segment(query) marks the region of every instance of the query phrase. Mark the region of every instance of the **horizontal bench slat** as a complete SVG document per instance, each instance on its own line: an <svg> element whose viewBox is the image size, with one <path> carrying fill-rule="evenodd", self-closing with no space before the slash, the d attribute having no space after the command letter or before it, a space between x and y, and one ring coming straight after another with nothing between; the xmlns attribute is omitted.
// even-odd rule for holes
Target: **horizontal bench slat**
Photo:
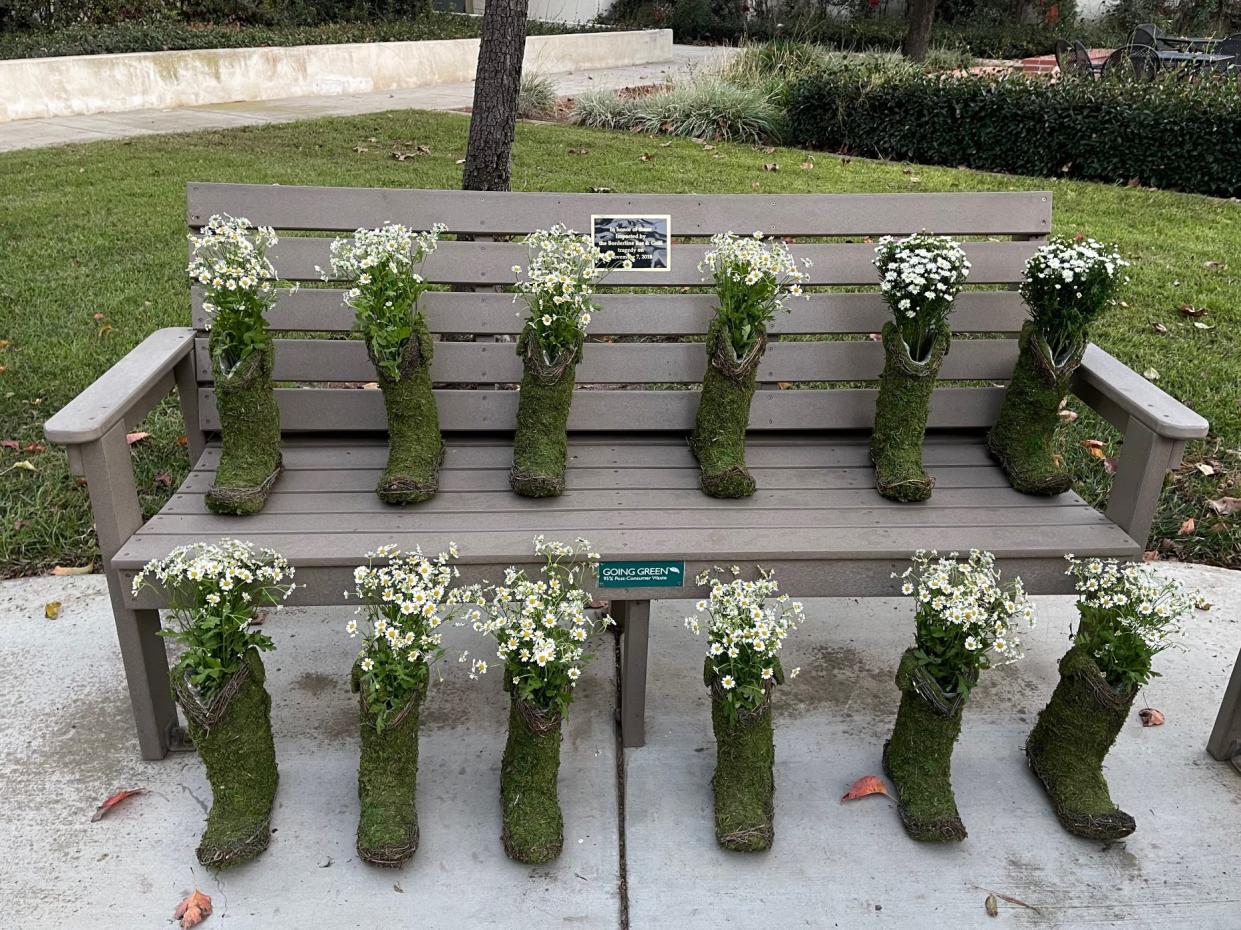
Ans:
<svg viewBox="0 0 1241 930"><path fill-rule="evenodd" d="M718 304L713 294L639 294L603 293L595 297L600 308L589 326L592 336L689 335L705 333ZM816 293L789 303L787 312L779 312L768 329L772 334L877 333L892 314L878 292L864 293ZM511 293L428 292L419 301L431 332L442 334L518 334L523 324ZM303 288L284 292L266 317L272 330L346 332L354 328L354 310L343 305L343 288ZM1017 332L1028 315L1019 294L1014 291L972 290L959 295L950 322L955 332ZM204 331L210 319L202 309L202 289L192 289L193 326Z"/></svg>
<svg viewBox="0 0 1241 930"><path fill-rule="evenodd" d="M347 231L397 221L421 230L443 221L454 232L497 235L517 234L562 223L583 231L589 228L590 215L670 214L673 235L708 235L731 230L747 234L758 229L769 235L859 235L906 234L924 229L946 234L1040 235L1050 231L1051 196L1049 192L764 195L760 194L619 194L449 191L410 189L308 187L196 183L188 184L188 225L202 226L214 212L248 217L252 222L286 229Z"/></svg>
<svg viewBox="0 0 1241 930"><path fill-rule="evenodd" d="M656 468L603 468L575 467L568 470L566 492L610 491L642 488L651 490L699 490L699 473L696 467L665 466ZM759 486L768 490L805 490L815 492L822 490L869 488L874 487L874 474L871 468L830 468L808 467L796 469L750 467ZM382 466L323 470L302 469L287 471L280 478L282 492L295 493L328 489L344 491L373 490L382 473ZM479 469L457 467L442 470L439 492L445 494L494 492L507 496L511 494L507 467ZM1005 476L990 466L950 466L935 469L936 489L1009 487ZM214 481L213 473L195 470L187 479L182 491L205 493ZM480 501L479 510L486 511L489 505Z"/></svg>
<svg viewBox="0 0 1241 930"><path fill-rule="evenodd" d="M819 437L801 442L793 434L776 437L754 434L747 440L747 461L752 467L769 469L832 468L870 468L869 438L848 436ZM567 460L571 467L627 469L657 467L696 467L684 437L647 435L637 442L599 441L580 433L570 438ZM389 453L386 438L362 436L304 438L290 435L281 443L285 471L369 468L384 468ZM965 438L934 431L926 437L922 459L927 466L981 466L994 464L976 434ZM443 468L493 468L507 471L512 463L512 443L508 440L456 440L446 447ZM193 467L194 472L212 472L220 460L221 446L212 444Z"/></svg>
<svg viewBox="0 0 1241 930"><path fill-rule="evenodd" d="M808 562L884 559L905 560L915 550L933 546L943 551L967 551L975 546L995 553L1000 559L1033 557L1061 561L1064 551L1082 555L1105 554L1136 554L1140 549L1120 529L1110 524L1094 526L1044 526L1034 533L1029 526L876 527L858 534L842 534L837 527L763 527L733 533L710 528L661 529L657 526L615 529L597 527L588 537L604 559L683 558L697 562L768 563L774 559ZM420 545L425 552L444 551L452 541L460 547L460 564L528 564L531 560L531 534L524 530L489 530L466 532L389 531L345 533L246 533L231 520L229 536L239 536L259 547L269 547L284 554L296 568L363 564L365 553L390 544L406 551ZM212 541L212 536L139 533L118 552L113 564L119 568L139 568L149 560L164 557L172 547L183 542Z"/></svg>
<svg viewBox="0 0 1241 930"><path fill-rule="evenodd" d="M530 258L527 247L521 242L443 241L424 263L421 273L433 284L511 285L517 280L511 268L516 265L525 266ZM873 264L875 245L865 243L797 244L789 247L795 259L810 258L807 284L815 286L878 286L878 273ZM1019 283L1022 278L1025 262L1040 245L1033 241L983 241L962 244L972 264L969 282L974 285ZM704 275L697 267L708 247L693 243L672 246L669 270L659 273L617 270L608 274L603 286L671 287L680 286L704 286ZM268 253L281 280L320 281L321 273L315 267L330 268L329 250L332 238L304 237L284 237Z"/></svg>
<svg viewBox="0 0 1241 930"><path fill-rule="evenodd" d="M704 343L588 343L575 375L579 384L701 383L706 367L706 351ZM771 342L756 373L759 382L838 381L877 380L885 364L882 344L867 341ZM372 382L377 376L362 340L280 339L275 341L274 378L280 381L336 382ZM512 342L437 342L431 366L433 380L438 383L516 383L522 379L523 365ZM945 360L939 377L950 380L1009 380L1017 360L1017 340L957 340ZM199 338L195 349L199 381L213 381L207 339Z"/></svg>
<svg viewBox="0 0 1241 930"><path fill-rule="evenodd" d="M568 423L569 430L629 430L641 432L687 431L693 427L699 398L697 390L584 390L576 392ZM753 399L750 429L866 429L872 427L877 390L868 389L758 391ZM387 423L380 391L318 388L278 388L276 392L284 432L386 431ZM436 393L441 431L512 431L515 427L518 391L438 389ZM985 428L995 423L1003 393L1003 388L938 388L933 395L929 423L932 428ZM213 388L204 387L199 390L201 427L214 431L220 429Z"/></svg>

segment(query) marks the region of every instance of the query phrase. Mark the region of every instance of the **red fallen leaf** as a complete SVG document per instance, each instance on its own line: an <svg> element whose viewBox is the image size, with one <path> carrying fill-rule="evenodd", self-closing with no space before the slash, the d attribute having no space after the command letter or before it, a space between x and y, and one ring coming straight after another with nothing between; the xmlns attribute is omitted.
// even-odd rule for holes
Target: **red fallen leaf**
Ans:
<svg viewBox="0 0 1241 930"><path fill-rule="evenodd" d="M167 472L156 473L153 479L155 485L167 488L172 486L172 478Z"/></svg>
<svg viewBox="0 0 1241 930"><path fill-rule="evenodd" d="M0 447L1 447L15 451L20 451L21 445L19 441L11 439L6 439L4 440L0 440Z"/></svg>
<svg viewBox="0 0 1241 930"><path fill-rule="evenodd" d="M1159 555L1157 550L1147 550L1143 552L1143 561L1148 562L1159 561Z"/></svg>
<svg viewBox="0 0 1241 930"><path fill-rule="evenodd" d="M866 775L856 780L845 795L841 799L841 803L858 799L874 794L880 794L891 797L883 780L876 775Z"/></svg>
<svg viewBox="0 0 1241 930"><path fill-rule="evenodd" d="M126 438L127 444L132 445L146 439L150 436L149 432L132 432L127 434Z"/></svg>
<svg viewBox="0 0 1241 930"><path fill-rule="evenodd" d="M212 903L211 898L195 888L193 892L179 903L173 915L174 919L179 920L182 930L186 930L199 924L212 913Z"/></svg>
<svg viewBox="0 0 1241 930"><path fill-rule="evenodd" d="M177 437L176 441L177 445L184 447L188 445L188 438L185 434Z"/></svg>
<svg viewBox="0 0 1241 930"><path fill-rule="evenodd" d="M1145 707L1139 711L1139 717L1143 726L1145 727L1162 726L1165 722L1165 718L1164 714L1155 708Z"/></svg>
<svg viewBox="0 0 1241 930"><path fill-rule="evenodd" d="M1111 475L1115 475L1118 468L1118 460L1114 457L1108 457L1103 460L1103 467L1106 474Z"/></svg>
<svg viewBox="0 0 1241 930"><path fill-rule="evenodd" d="M40 454L46 451L46 446L40 443L34 442L30 442L23 447L23 451L29 453Z"/></svg>
<svg viewBox="0 0 1241 930"><path fill-rule="evenodd" d="M97 822L101 820L116 806L128 798L145 792L145 789L139 788L127 789L118 791L109 797L100 805L92 816L91 822Z"/></svg>
<svg viewBox="0 0 1241 930"><path fill-rule="evenodd" d="M1081 447L1087 450L1090 455L1096 458L1102 459L1106 458L1106 454L1104 450L1104 443L1096 439L1087 439L1080 442Z"/></svg>
<svg viewBox="0 0 1241 930"><path fill-rule="evenodd" d="M1196 528L1196 520L1194 517L1190 517L1183 522L1178 531L1178 535L1187 535L1193 533Z"/></svg>

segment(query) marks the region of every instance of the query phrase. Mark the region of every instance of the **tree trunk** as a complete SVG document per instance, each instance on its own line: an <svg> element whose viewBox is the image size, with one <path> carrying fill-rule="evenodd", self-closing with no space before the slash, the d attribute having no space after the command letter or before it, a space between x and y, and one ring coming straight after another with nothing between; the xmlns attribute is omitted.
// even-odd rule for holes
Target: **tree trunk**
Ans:
<svg viewBox="0 0 1241 930"><path fill-rule="evenodd" d="M931 31L935 12L936 0L909 0L906 13L907 19L907 30L902 47L903 54L914 61L924 61L929 48Z"/></svg>
<svg viewBox="0 0 1241 930"><path fill-rule="evenodd" d="M466 190L510 190L511 152L514 138L518 95L523 62L529 0L488 0L484 14L472 113L462 186Z"/></svg>

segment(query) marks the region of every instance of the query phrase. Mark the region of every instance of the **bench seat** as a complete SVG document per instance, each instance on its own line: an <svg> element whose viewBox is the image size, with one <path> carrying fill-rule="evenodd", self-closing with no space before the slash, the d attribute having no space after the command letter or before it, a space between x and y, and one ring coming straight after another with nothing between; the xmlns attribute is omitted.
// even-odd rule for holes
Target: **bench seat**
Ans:
<svg viewBox="0 0 1241 930"><path fill-rule="evenodd" d="M112 563L126 575L178 545L235 535L282 552L299 570L299 604L337 604L354 566L363 563L367 552L386 543L433 552L457 542L466 576L496 580L503 565L531 563L531 538L541 532L562 540L585 535L606 559L685 558L687 575L714 564L764 564L778 569L780 579L800 596L892 594L891 573L916 549L989 549L1038 592L1065 591L1064 552L1129 558L1141 554L1140 544L1074 493L1045 499L1016 493L982 447L980 433L931 433L924 459L937 480L935 496L923 505L887 502L875 491L865 435L819 432L752 436L747 457L760 488L752 498L738 501L709 498L698 489L698 470L683 437L575 433L570 440L566 493L557 499L531 500L514 495L507 486L512 444L507 438L449 437L438 496L414 508L392 508L372 492L386 458L386 441L373 436L285 437L285 469L262 513L243 520L209 513L204 503L221 450L210 443L180 490L119 550ZM697 597L692 587L643 589L641 597Z"/></svg>

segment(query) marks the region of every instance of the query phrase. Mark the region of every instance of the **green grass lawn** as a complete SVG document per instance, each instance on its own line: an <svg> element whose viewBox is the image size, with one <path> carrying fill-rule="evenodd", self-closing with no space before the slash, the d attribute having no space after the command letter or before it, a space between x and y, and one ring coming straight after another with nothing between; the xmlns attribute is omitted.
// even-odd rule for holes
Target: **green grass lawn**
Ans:
<svg viewBox="0 0 1241 930"><path fill-rule="evenodd" d="M393 113L92 144L0 155L0 436L0 576L34 573L56 565L82 565L97 557L85 489L69 474L62 450L43 447L42 422L156 327L188 324L184 192L187 180L304 184L458 187L468 122L458 114ZM1172 555L1241 567L1241 534L1236 517L1214 516L1206 501L1241 494L1236 446L1241 445L1241 205L1202 197L1089 183L1017 178L963 170L913 167L817 154L809 171L803 151L721 145L709 151L694 143L549 125L523 125L518 129L513 182L515 189L581 191L600 186L623 192L869 192L1054 189L1056 230L1114 241L1134 262L1124 305L1110 312L1095 340L1140 372L1155 369L1160 385L1210 419L1214 438L1191 448L1191 460L1214 474L1189 466L1169 482L1153 540ZM167 404L148 418L149 437L133 446L144 507L153 512L178 483L187 466L175 410ZM1079 441L1098 437L1114 456L1117 438L1100 420L1085 414L1064 432L1065 451L1080 476L1081 493L1100 501L1108 490L1104 463L1081 450ZM431 155L400 161L389 156L393 146L408 149L428 145ZM1185 304L1207 310L1196 319L1181 314ZM1194 530L1179 532L1190 516Z"/></svg>

